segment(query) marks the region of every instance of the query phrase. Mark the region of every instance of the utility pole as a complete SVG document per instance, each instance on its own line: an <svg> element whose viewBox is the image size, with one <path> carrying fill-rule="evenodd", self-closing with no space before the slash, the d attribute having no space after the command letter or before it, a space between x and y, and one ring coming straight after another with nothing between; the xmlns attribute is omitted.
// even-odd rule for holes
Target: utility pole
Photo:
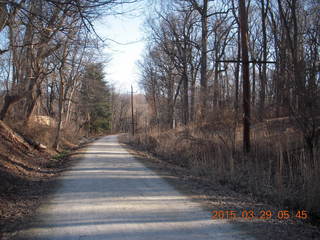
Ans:
<svg viewBox="0 0 320 240"><path fill-rule="evenodd" d="M243 148L246 153L250 152L250 92L249 69L248 46L248 24L246 8L245 4L245 0L239 0L239 8L240 30L241 35L242 57L242 66L243 88L243 109L244 113L243 118Z"/></svg>
<svg viewBox="0 0 320 240"><path fill-rule="evenodd" d="M131 116L132 120L131 118L132 122L131 120L132 126L132 135L133 137L135 132L134 125L134 116L133 101L133 88L131 84Z"/></svg>
<svg viewBox="0 0 320 240"><path fill-rule="evenodd" d="M237 59L237 60L232 59L228 60L219 60L216 62L233 63L242 63L243 90L243 151L247 153L250 152L250 109L250 91L249 68L249 63L258 64L276 64L276 61L270 61L264 56L263 60L257 60L255 59L249 60L248 51L248 14L246 8L246 0L239 0L239 17L240 37L237 41L241 41L241 50L242 60ZM235 106L237 109L237 102Z"/></svg>

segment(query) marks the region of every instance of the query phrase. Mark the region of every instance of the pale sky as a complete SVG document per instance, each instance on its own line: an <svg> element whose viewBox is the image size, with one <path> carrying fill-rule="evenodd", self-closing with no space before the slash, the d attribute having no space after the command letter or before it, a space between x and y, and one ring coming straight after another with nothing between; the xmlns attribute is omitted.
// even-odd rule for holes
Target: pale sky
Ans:
<svg viewBox="0 0 320 240"><path fill-rule="evenodd" d="M95 27L96 31L101 38L106 38L113 39L106 42L108 45L104 50L105 53L111 56L111 61L106 66L105 72L107 73L107 80L115 85L117 89L124 93L129 91L132 83L135 91L139 91L138 83L139 79L138 70L136 64L137 60L141 58L145 44L145 36L142 25L145 20L145 9L138 8L140 9L128 14L112 16L107 16L95 23ZM112 41L113 40L118 42L123 44L118 44ZM130 43L132 44L125 44Z"/></svg>

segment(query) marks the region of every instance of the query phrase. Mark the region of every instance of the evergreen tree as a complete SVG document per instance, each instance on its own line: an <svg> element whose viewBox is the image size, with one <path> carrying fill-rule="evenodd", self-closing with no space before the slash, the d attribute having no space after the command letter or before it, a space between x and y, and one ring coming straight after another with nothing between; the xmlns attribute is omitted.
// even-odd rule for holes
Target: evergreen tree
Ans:
<svg viewBox="0 0 320 240"><path fill-rule="evenodd" d="M85 125L89 133L102 133L110 130L111 119L111 115L109 102L110 96L110 90L106 81L105 80L105 75L103 71L103 63L91 63L86 65L84 74L83 74L81 95L82 109L86 117Z"/></svg>

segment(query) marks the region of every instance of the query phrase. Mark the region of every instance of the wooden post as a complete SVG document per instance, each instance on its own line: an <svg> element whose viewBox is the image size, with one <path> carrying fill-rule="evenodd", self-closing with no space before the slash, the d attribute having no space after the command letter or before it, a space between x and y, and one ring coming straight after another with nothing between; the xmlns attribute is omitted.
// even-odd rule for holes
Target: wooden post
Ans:
<svg viewBox="0 0 320 240"><path fill-rule="evenodd" d="M243 119L243 148L244 152L250 152L250 89L249 72L249 68L248 45L248 22L246 8L245 4L245 0L239 0L239 8L240 30L241 36L242 58L242 66L243 88L243 112L244 110Z"/></svg>
<svg viewBox="0 0 320 240"><path fill-rule="evenodd" d="M135 133L134 124L134 117L133 102L133 88L131 84L131 116L132 120L131 118L132 122L131 120L132 128L132 135L133 137Z"/></svg>

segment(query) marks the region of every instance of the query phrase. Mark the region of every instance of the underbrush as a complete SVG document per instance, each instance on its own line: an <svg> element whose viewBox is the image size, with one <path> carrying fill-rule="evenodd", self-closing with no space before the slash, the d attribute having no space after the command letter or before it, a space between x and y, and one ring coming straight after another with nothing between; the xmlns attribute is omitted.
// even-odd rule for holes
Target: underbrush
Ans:
<svg viewBox="0 0 320 240"><path fill-rule="evenodd" d="M56 126L47 125L36 122L30 121L27 128L20 122L11 123L9 124L12 129L26 138L31 139L37 143L41 144L45 146L49 149L55 150L52 148L56 134ZM65 126L61 129L60 136L60 143L59 145L61 150L67 149L71 149L77 146L83 134L76 131L73 126L67 125L69 126Z"/></svg>
<svg viewBox="0 0 320 240"><path fill-rule="evenodd" d="M198 126L191 126L163 132L152 130L147 132L125 137L122 141L151 153L169 162L189 169L195 174L226 185L235 190L249 194L258 200L271 203L289 209L307 210L310 214L311 220L319 219L320 197L320 166L318 158L320 151L319 147L315 149L314 158L312 162L302 142L302 137L298 132L286 127L276 128L265 123L252 128L252 149L250 154L243 154L242 145L241 127L225 127L217 131L204 131Z"/></svg>

